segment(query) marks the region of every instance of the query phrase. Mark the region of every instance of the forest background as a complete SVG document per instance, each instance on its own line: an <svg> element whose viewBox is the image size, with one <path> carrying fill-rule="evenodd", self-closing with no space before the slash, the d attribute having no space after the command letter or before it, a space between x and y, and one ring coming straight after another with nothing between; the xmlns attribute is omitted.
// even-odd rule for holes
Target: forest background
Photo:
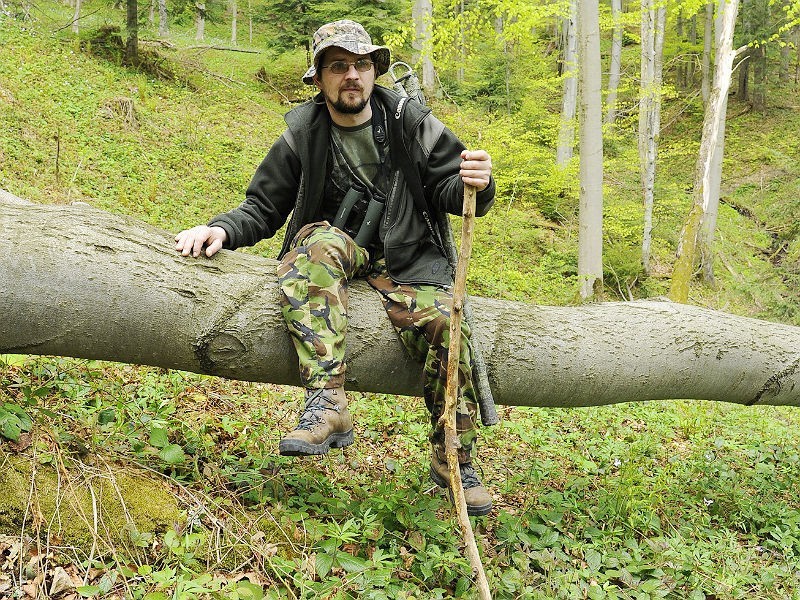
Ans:
<svg viewBox="0 0 800 600"><path fill-rule="evenodd" d="M353 17L422 73L428 57L435 77L427 98L437 115L470 146L492 153L499 196L493 212L479 221L468 286L471 294L543 304L581 303L578 250L580 190L578 156L563 156L563 101L570 70L563 36L570 3L497 0L433 2L429 40L416 53L413 11L409 2L289 2L252 0L246 5L176 1L136 7L137 55L131 57L125 5L89 0L79 4L0 0L0 187L31 201L63 204L80 201L176 232L237 204L254 169L283 127L282 113L311 94L299 79L308 62L308 39L319 23ZM298 390L97 361L5 355L0 368L0 596L102 597L433 598L473 596L448 499L427 480L426 413L418 398L356 393L357 445L319 460L291 460L276 456L278 438L297 418ZM750 408L688 400L580 409L501 408L502 424L482 432L479 465L498 506L492 516L475 521L492 589L497 598L784 598L800 596L800 462L795 408ZM733 47L742 47L728 103L721 200L713 249L714 281L692 280L690 303L797 326L800 280L799 201L797 5L749 0L741 6ZM649 266L642 262L644 208L639 156L642 6L599 6L603 88L607 88L615 28L621 33L620 75L614 117L603 126L602 293L605 299L630 300L667 294L680 235L690 208L704 111L705 4L668 2L665 6L663 75ZM273 257L281 240L277 238L245 251Z"/></svg>

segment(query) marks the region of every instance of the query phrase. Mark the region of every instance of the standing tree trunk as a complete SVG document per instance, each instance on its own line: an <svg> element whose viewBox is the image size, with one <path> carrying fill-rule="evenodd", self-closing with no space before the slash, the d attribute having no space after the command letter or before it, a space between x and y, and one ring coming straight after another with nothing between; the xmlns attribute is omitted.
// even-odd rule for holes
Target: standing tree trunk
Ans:
<svg viewBox="0 0 800 600"><path fill-rule="evenodd" d="M752 53L752 49L748 48L743 54L737 66L738 72L738 84L736 94L736 100L743 102L749 102L750 100L749 78L750 72L750 60Z"/></svg>
<svg viewBox="0 0 800 600"><path fill-rule="evenodd" d="M711 286L715 285L713 245L715 236L718 213L725 145L726 118L728 98L726 94L721 103L722 118L720 119L716 142L713 146L712 155L708 179L708 201L703 213L699 241L699 245L701 268L701 275L705 283ZM721 47L721 38L723 27L723 22L722 18L725 0L719 0L715 27L716 31L715 43L717 48Z"/></svg>
<svg viewBox="0 0 800 600"><path fill-rule="evenodd" d="M412 10L412 16L415 28L415 35L413 43L414 53L412 59L414 63L421 66L422 84L424 93L427 97L431 97L435 88L435 72L432 57L433 44L432 39L432 30L433 10L431 0L415 0Z"/></svg>
<svg viewBox="0 0 800 600"><path fill-rule="evenodd" d="M125 56L127 64L136 66L138 63L138 6L137 0L127 0L126 24L127 34L127 38L125 50Z"/></svg>
<svg viewBox="0 0 800 600"><path fill-rule="evenodd" d="M643 195L644 219L642 250L642 264L645 274L650 274L650 258L652 235L652 218L654 203L654 193L660 126L661 102L661 91L663 80L663 48L666 11L663 5L655 9L652 0L642 0L642 47L641 70L641 94L639 120L639 134L638 138L640 165L640 175Z"/></svg>
<svg viewBox="0 0 800 600"><path fill-rule="evenodd" d="M205 14L206 8L204 2L196 2L196 38L195 36L196 41L203 41L205 36L204 37L205 23Z"/></svg>
<svg viewBox="0 0 800 600"><path fill-rule="evenodd" d="M687 68L683 51L682 49L681 51L676 64L676 88L681 90L685 89ZM685 20L683 16L683 8L680 8L676 16L676 34L678 42L682 48L685 40L684 35L684 24ZM654 10L653 6L648 10ZM644 21L644 16L642 16L642 21ZM642 51L644 54L644 49Z"/></svg>
<svg viewBox="0 0 800 600"><path fill-rule="evenodd" d="M155 16L157 0L150 0L149 10L148 15L148 22L151 27L155 22Z"/></svg>
<svg viewBox="0 0 800 600"><path fill-rule="evenodd" d="M641 48L640 71L640 94L638 132L638 146L640 166L640 179L642 188L644 212L644 222L642 248L642 263L645 274L650 274L650 257L655 169L655 143L652 119L655 96L655 11L653 0L641 0ZM680 25L680 14L678 21Z"/></svg>
<svg viewBox="0 0 800 600"><path fill-rule="evenodd" d="M580 283L580 296L585 299L602 299L603 281L602 246L603 176L602 97L599 15L599 0L580 0L578 34L580 42L578 54L581 96L579 132L580 173L578 275Z"/></svg>
<svg viewBox="0 0 800 600"><path fill-rule="evenodd" d="M608 92L606 102L606 114L604 120L605 124L614 124L617 112L616 108L618 86L620 81L623 34L622 17L622 0L611 0L611 6L612 18L614 23L613 28L608 87Z"/></svg>
<svg viewBox="0 0 800 600"><path fill-rule="evenodd" d="M791 52L791 47L789 44L789 32L784 32L781 37L782 43L780 50L779 82L783 84L787 83L789 79L789 72Z"/></svg>
<svg viewBox="0 0 800 600"><path fill-rule="evenodd" d="M751 59L753 70L752 102L754 111L762 113L766 111L767 62L766 47L763 43L751 49Z"/></svg>
<svg viewBox="0 0 800 600"><path fill-rule="evenodd" d="M238 12L238 7L237 0L230 0L231 20L231 41L232 45L236 46L237 44L238 32L237 34Z"/></svg>
<svg viewBox="0 0 800 600"><path fill-rule="evenodd" d="M158 0L159 18L159 37L167 37L169 33L168 16L166 0Z"/></svg>
<svg viewBox="0 0 800 600"><path fill-rule="evenodd" d="M72 25L71 29L74 35L79 35L79 24L81 8L82 0L75 0L74 11Z"/></svg>
<svg viewBox="0 0 800 600"><path fill-rule="evenodd" d="M744 47L734 51L732 47L734 29L738 7L738 0L722 0L724 4L721 19L722 25L719 38L714 86L705 112L701 142L695 173L693 196L693 205L680 236L676 260L673 272L669 296L671 300L684 303L688 301L690 282L694 269L698 238L702 221L711 201L711 192L710 179L713 154L712 150L719 140L720 124L724 121L727 94L732 76L733 62L736 55L744 51Z"/></svg>
<svg viewBox="0 0 800 600"><path fill-rule="evenodd" d="M561 168L566 167L572 157L574 142L575 121L578 91L577 64L577 0L570 0L570 13L568 18L562 20L562 39L563 59L561 65L561 75L563 79L563 86L562 107L557 149L556 162Z"/></svg>
<svg viewBox="0 0 800 600"><path fill-rule="evenodd" d="M714 6L713 1L709 1L705 6L704 31L703 43L704 42L702 61L702 69L701 92L704 105L707 104L710 96L712 74L711 63L711 58L713 47L713 38Z"/></svg>

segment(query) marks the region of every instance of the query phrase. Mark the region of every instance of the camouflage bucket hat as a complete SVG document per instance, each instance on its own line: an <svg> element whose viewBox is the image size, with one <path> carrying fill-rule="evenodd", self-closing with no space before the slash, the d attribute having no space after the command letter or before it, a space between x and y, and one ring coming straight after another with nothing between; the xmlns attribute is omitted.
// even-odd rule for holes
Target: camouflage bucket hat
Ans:
<svg viewBox="0 0 800 600"><path fill-rule="evenodd" d="M351 20L339 20L322 26L314 33L312 50L313 52L312 65L304 75L302 79L305 84L313 85L313 78L317 71L318 58L323 51L331 47L338 47L356 54L371 54L376 67L376 76L384 74L388 69L390 61L390 50L384 46L373 45L371 38L362 25Z"/></svg>

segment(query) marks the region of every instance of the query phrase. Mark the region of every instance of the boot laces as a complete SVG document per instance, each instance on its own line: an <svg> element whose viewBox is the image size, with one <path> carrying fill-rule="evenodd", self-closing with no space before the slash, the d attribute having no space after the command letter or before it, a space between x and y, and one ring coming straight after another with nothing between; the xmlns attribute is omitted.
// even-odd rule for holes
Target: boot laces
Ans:
<svg viewBox="0 0 800 600"><path fill-rule="evenodd" d="M459 465L460 473L462 481L462 485L465 490L481 486L482 484L475 471L471 463L466 463Z"/></svg>
<svg viewBox="0 0 800 600"><path fill-rule="evenodd" d="M338 407L335 401L326 394L326 389L322 388L313 391L306 399L304 411L300 417L298 425L296 429L307 430L311 430L317 425L324 422L322 414L324 410L332 410L338 412Z"/></svg>

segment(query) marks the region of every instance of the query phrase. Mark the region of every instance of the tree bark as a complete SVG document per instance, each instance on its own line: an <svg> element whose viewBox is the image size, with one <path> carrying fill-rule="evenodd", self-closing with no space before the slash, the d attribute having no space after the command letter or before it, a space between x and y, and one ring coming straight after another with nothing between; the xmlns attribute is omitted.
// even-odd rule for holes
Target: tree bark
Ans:
<svg viewBox="0 0 800 600"><path fill-rule="evenodd" d="M721 115L718 129L716 142L712 144L711 159L708 176L707 191L707 201L704 208L699 236L699 247L702 279L708 285L715 285L713 245L716 233L725 145L726 119L728 98L726 94L721 100L720 107ZM719 0L716 22L716 33L715 44L718 49L722 44L721 36L723 31L723 24L722 20L725 0Z"/></svg>
<svg viewBox="0 0 800 600"><path fill-rule="evenodd" d="M702 73L701 92L704 105L708 103L711 87L711 59L713 39L714 6L713 1L709 1L705 7L704 32L703 43L704 41L702 60Z"/></svg>
<svg viewBox="0 0 800 600"><path fill-rule="evenodd" d="M656 148L653 127L654 104L657 92L655 84L655 44L656 14L653 0L641 0L641 25L640 96L638 122L638 147L640 166L640 175L644 212L644 220L642 244L642 264L645 275L650 273L650 251L651 247L653 202L655 173L655 154ZM680 33L682 18L679 13L677 21Z"/></svg>
<svg viewBox="0 0 800 600"><path fill-rule="evenodd" d="M736 56L745 51L746 46L733 51L732 44L738 4L738 0L720 1L724 2L718 38L717 61L712 92L705 111L700 149L696 165L693 192L693 205L680 236L676 259L671 282L669 297L676 302L687 302L690 283L694 270L701 225L713 200L712 178L713 172L714 148L719 144L721 128L724 124L728 90L732 76L733 62Z"/></svg>
<svg viewBox="0 0 800 600"><path fill-rule="evenodd" d="M231 44L235 46L238 42L238 5L237 0L230 0L231 18Z"/></svg>
<svg viewBox="0 0 800 600"><path fill-rule="evenodd" d="M415 28L415 35L413 45L413 63L421 65L422 85L425 97L432 97L435 86L435 72L432 58L433 44L432 40L433 30L433 10L431 0L415 0L412 10L412 16Z"/></svg>
<svg viewBox="0 0 800 600"><path fill-rule="evenodd" d="M195 37L196 41L203 41L205 37L204 35L205 27L205 13L206 9L205 2L197 2L195 6L196 6L196 17L195 21L196 25L196 35Z"/></svg>
<svg viewBox="0 0 800 600"><path fill-rule="evenodd" d="M766 112L767 76L767 62L766 47L763 43L751 49L751 58L753 69L753 77L752 96L753 110L756 112Z"/></svg>
<svg viewBox="0 0 800 600"><path fill-rule="evenodd" d="M169 34L168 15L166 0L158 0L159 24L159 37L165 37Z"/></svg>
<svg viewBox="0 0 800 600"><path fill-rule="evenodd" d="M126 25L127 36L126 43L125 54L126 60L129 65L138 65L138 4L137 0L127 0Z"/></svg>
<svg viewBox="0 0 800 600"><path fill-rule="evenodd" d="M239 252L222 251L213 259L184 258L175 252L173 236L129 217L110 214L84 205L56 206L25 203L0 190L0 282L0 353L45 354L143 364L239 379L298 385L297 360L280 312L275 261ZM474 298L475 339L485 354L496 401L504 405L575 407L672 398L695 398L746 404L800 405L800 328L666 302L601 303L575 307L551 307L505 301ZM365 283L355 281L350 290L351 323L347 339L347 389L421 396L421 366L408 358L386 316L378 297Z"/></svg>
<svg viewBox="0 0 800 600"><path fill-rule="evenodd" d="M615 122L617 110L616 109L617 95L621 72L621 60L623 37L622 12L622 0L612 0L611 5L612 18L614 23L613 27L611 53L609 72L608 91L606 102L606 113L604 121L605 124L612 124Z"/></svg>
<svg viewBox="0 0 800 600"><path fill-rule="evenodd" d="M578 87L577 70L577 0L570 0L570 14L568 18L562 20L562 34L563 58L560 73L563 79L563 92L561 116L556 158L556 163L562 168L566 167L573 155L575 120L577 104Z"/></svg>
<svg viewBox="0 0 800 600"><path fill-rule="evenodd" d="M579 176L580 180L578 262L578 277L580 281L580 295L584 300L602 298L603 274L602 256L603 166L602 104L602 91L600 51L599 6L598 0L580 0L578 33L579 43L580 127L579 141L580 163Z"/></svg>
<svg viewBox="0 0 800 600"><path fill-rule="evenodd" d="M80 30L79 25L81 9L82 0L75 0L73 19L71 30L74 35L78 35Z"/></svg>

